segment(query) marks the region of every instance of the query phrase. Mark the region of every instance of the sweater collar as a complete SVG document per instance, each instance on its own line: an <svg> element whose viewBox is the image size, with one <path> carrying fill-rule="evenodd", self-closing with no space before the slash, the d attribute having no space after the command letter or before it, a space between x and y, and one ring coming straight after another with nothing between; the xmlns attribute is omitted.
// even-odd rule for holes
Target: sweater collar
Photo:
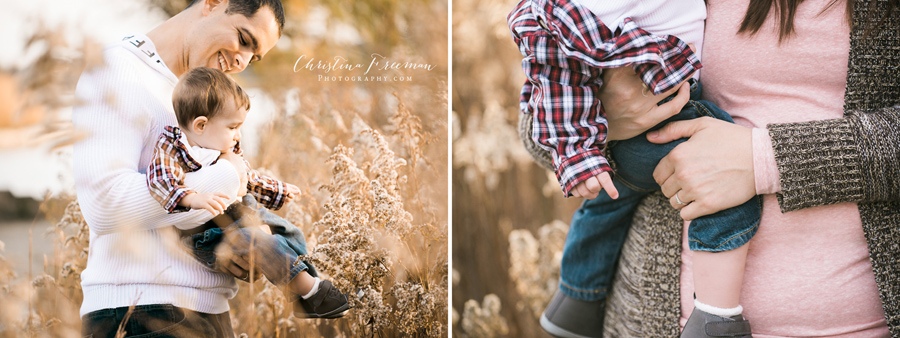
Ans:
<svg viewBox="0 0 900 338"><path fill-rule="evenodd" d="M160 57L152 41L146 36L142 34L130 34L122 39L120 43L125 49L130 51L151 68L155 70L168 80L174 85L176 84L178 79L163 61Z"/></svg>

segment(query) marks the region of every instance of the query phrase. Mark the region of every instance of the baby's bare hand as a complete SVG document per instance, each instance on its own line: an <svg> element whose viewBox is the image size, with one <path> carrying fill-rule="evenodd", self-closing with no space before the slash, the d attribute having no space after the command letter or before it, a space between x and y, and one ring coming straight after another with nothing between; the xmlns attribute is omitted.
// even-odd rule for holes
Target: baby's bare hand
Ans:
<svg viewBox="0 0 900 338"><path fill-rule="evenodd" d="M286 188L286 193L287 191L286 197L287 201L289 202L293 199L300 196L301 192L301 190L296 186L292 184L286 183L285 182Z"/></svg>
<svg viewBox="0 0 900 338"><path fill-rule="evenodd" d="M601 190L606 190L607 194L613 199L618 199L619 194L611 179L609 172L603 172L576 185L570 193L575 197L581 197L589 199L593 199L596 198Z"/></svg>
<svg viewBox="0 0 900 338"><path fill-rule="evenodd" d="M214 216L223 213L227 206L228 196L224 194L218 193L213 194L209 193L192 193L183 197L181 202L179 204L189 207L192 209L201 209L209 211Z"/></svg>

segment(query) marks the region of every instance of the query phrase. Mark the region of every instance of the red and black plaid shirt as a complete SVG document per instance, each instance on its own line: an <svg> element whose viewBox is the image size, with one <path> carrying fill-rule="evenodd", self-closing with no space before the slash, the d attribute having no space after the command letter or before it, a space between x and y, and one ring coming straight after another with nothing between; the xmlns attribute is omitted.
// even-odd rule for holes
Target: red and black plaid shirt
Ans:
<svg viewBox="0 0 900 338"><path fill-rule="evenodd" d="M569 0L522 0L508 16L508 23L513 37L524 57L522 64L527 80L522 89L519 109L524 113L533 113L532 137L538 145L552 153L557 177L566 197L577 184L603 172L612 170L604 154L607 141L607 120L598 96L602 82L602 69L631 65L655 95L676 87L701 67L699 60L686 43L673 36L655 36L641 29L630 19L626 19L621 27L614 33L589 10Z"/></svg>
<svg viewBox="0 0 900 338"><path fill-rule="evenodd" d="M154 152L154 156L146 173L148 185L152 194L169 213L188 211L191 208L177 205L183 197L196 191L184 185L184 173L198 170L203 166L189 154L186 144L179 141L181 134L180 128L172 126L167 126L159 138ZM267 208L275 210L281 208L286 201L287 193L286 183L261 174L257 170L248 169L247 173L248 183L247 189L259 202ZM233 151L237 154L242 154L238 143ZM250 168L249 162L245 160L245 164Z"/></svg>

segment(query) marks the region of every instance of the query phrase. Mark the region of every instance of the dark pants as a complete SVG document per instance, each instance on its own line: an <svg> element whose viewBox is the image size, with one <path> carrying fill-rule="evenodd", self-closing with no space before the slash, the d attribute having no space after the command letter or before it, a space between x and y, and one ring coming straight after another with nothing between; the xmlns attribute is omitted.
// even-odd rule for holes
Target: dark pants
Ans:
<svg viewBox="0 0 900 338"><path fill-rule="evenodd" d="M211 337L222 337L233 338L234 334L231 324L229 313L215 314L200 313L166 304L136 306L123 327L126 337L177 337L181 338L196 337L200 338ZM114 338L128 311L128 306L119 308L98 310L87 314L82 317L82 333L83 337L102 338Z"/></svg>
<svg viewBox="0 0 900 338"><path fill-rule="evenodd" d="M192 255L211 270L217 270L214 250L225 238L225 231L233 231L238 237L231 245L236 254L247 255L251 247L258 258L256 262L262 273L276 285L283 286L304 270L313 276L317 276L315 269L307 262L301 261L297 258L308 253L304 234L291 223L259 206L252 196L248 195L243 198L241 203L231 206L227 212L235 222L222 229L211 221L198 228L182 232L182 240L188 245ZM217 314L201 313L167 304L137 306L124 327L127 337L145 334L149 337L234 337L228 312ZM127 306L113 309L104 309L89 313L82 317L82 334L88 337L114 337L127 312ZM260 224L267 224L274 235L265 234L255 227Z"/></svg>

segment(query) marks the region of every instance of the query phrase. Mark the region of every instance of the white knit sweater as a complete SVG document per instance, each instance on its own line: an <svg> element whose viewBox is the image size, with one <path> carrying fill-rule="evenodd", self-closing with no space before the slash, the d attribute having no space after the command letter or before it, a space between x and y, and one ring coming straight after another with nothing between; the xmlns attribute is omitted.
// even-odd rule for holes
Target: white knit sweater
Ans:
<svg viewBox="0 0 900 338"><path fill-rule="evenodd" d="M170 214L151 196L146 183L145 172L152 157L156 140L166 125L177 125L170 97L178 79L161 60L150 40L144 35L134 35L104 48L104 66L84 70L77 84L76 96L83 103L73 109L73 122L77 130L87 135L74 145L73 161L78 201L90 229L90 250L87 265L81 276L84 299L80 311L81 315L100 309L149 304L170 304L205 313L220 313L230 310L227 301L235 295L237 287L233 277L206 269L181 247L174 226L184 229L198 226L211 218L211 214L204 210ZM239 185L239 177L233 165L226 160L185 175L185 184L199 191L224 193L235 198Z"/></svg>

